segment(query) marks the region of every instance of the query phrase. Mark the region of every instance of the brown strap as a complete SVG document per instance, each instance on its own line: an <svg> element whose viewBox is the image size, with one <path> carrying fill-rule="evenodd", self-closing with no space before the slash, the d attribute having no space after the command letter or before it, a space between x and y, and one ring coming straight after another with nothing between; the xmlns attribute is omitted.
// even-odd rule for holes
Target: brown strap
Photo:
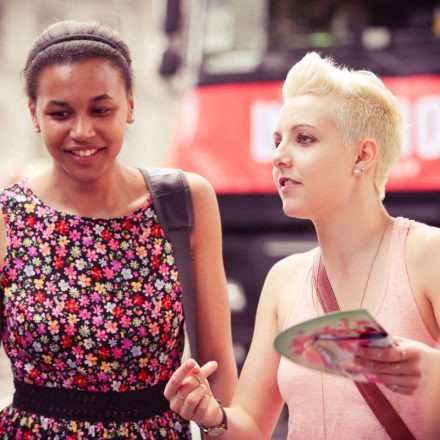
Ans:
<svg viewBox="0 0 440 440"><path fill-rule="evenodd" d="M392 440L415 440L415 438L409 429L391 404L376 384L368 383L354 382L363 397L368 405L388 434ZM317 252L314 259L313 272L312 276L316 284L317 295L323 311L327 313L340 310L338 303L324 267L321 261L321 257L320 252Z"/></svg>

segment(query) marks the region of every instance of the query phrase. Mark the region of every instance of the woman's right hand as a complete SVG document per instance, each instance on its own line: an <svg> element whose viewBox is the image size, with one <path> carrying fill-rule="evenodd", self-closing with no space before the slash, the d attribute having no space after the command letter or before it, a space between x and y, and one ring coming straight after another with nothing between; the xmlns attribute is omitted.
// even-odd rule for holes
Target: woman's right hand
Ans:
<svg viewBox="0 0 440 440"><path fill-rule="evenodd" d="M184 419L193 421L205 427L217 426L222 423L223 415L218 403L212 394L210 388L207 378L217 369L217 362L213 361L207 363L201 367L192 359L188 359L172 375L165 388L164 395L170 403L170 408Z"/></svg>

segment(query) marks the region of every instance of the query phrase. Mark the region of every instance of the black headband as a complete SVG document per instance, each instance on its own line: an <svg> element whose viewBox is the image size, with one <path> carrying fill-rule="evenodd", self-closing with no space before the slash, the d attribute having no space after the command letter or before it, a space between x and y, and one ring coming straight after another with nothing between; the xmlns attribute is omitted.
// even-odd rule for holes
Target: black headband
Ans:
<svg viewBox="0 0 440 440"><path fill-rule="evenodd" d="M67 41L84 40L90 40L100 42L106 44L116 50L122 54L125 60L127 60L125 55L121 47L116 43L104 37L98 35L85 33L79 33L77 34L70 34L55 38L49 41L42 45L34 55L34 58L38 53L42 52L51 46L55 45L59 43Z"/></svg>

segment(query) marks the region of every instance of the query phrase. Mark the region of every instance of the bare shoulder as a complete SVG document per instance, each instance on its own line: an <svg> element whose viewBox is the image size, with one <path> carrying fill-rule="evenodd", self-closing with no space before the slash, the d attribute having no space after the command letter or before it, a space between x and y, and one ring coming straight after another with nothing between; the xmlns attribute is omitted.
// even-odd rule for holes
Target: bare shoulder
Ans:
<svg viewBox="0 0 440 440"><path fill-rule="evenodd" d="M205 178L197 174L189 172L184 172L191 192L191 196L195 219L195 231L199 230L200 225L208 227L211 223L211 227L220 222L220 217L217 199L215 191L210 182ZM208 231L204 230L203 234L208 233Z"/></svg>
<svg viewBox="0 0 440 440"><path fill-rule="evenodd" d="M266 279L262 294L268 297L267 301L271 302L275 306L278 319L278 324L281 330L294 301L300 290L306 275L313 262L313 257L316 249L302 253L293 254L281 260L274 265L269 272Z"/></svg>
<svg viewBox="0 0 440 440"><path fill-rule="evenodd" d="M274 264L270 270L268 276L268 278L279 280L280 282L284 282L290 279L298 274L302 274L307 266L311 263L315 250L313 249L306 252L293 254L286 257Z"/></svg>
<svg viewBox="0 0 440 440"><path fill-rule="evenodd" d="M435 264L437 268L440 260L440 228L435 227L419 222L413 222L408 235L407 244L407 257L411 263L424 265L427 264Z"/></svg>
<svg viewBox="0 0 440 440"><path fill-rule="evenodd" d="M185 172L184 173L189 185L193 199L204 198L211 198L215 196L215 192L213 187L211 183L204 177L198 174L191 172Z"/></svg>
<svg viewBox="0 0 440 440"><path fill-rule="evenodd" d="M425 303L430 305L427 309L433 308L438 315L437 320L440 320L440 271L438 270L440 262L440 229L432 226L417 222L413 222L408 235L405 253L408 272L415 295L419 298L424 299Z"/></svg>
<svg viewBox="0 0 440 440"><path fill-rule="evenodd" d="M206 250L216 242L221 249L221 224L219 208L215 192L213 187L207 179L195 173L185 172L185 176L187 180L190 190L194 216L194 223L192 233L192 242L193 250L202 248ZM208 242L205 237L212 237Z"/></svg>

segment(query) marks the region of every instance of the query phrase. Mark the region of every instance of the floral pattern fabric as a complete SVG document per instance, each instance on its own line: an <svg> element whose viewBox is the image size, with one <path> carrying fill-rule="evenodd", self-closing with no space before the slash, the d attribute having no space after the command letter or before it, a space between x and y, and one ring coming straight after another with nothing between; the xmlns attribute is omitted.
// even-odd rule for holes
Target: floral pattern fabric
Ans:
<svg viewBox="0 0 440 440"><path fill-rule="evenodd" d="M5 219L8 241L7 255L0 273L1 290L3 297L3 329L2 342L10 360L15 379L40 386L101 392L139 390L168 379L179 365L183 349L183 316L180 285L171 245L160 228L150 196L141 208L123 217L110 219L87 218L56 211L41 201L23 181L0 192L0 203ZM96 423L54 419L27 413L11 406L0 412L0 438L29 439L47 438L60 439L112 438L147 439L190 439L188 423L171 411L147 420L119 423Z"/></svg>

